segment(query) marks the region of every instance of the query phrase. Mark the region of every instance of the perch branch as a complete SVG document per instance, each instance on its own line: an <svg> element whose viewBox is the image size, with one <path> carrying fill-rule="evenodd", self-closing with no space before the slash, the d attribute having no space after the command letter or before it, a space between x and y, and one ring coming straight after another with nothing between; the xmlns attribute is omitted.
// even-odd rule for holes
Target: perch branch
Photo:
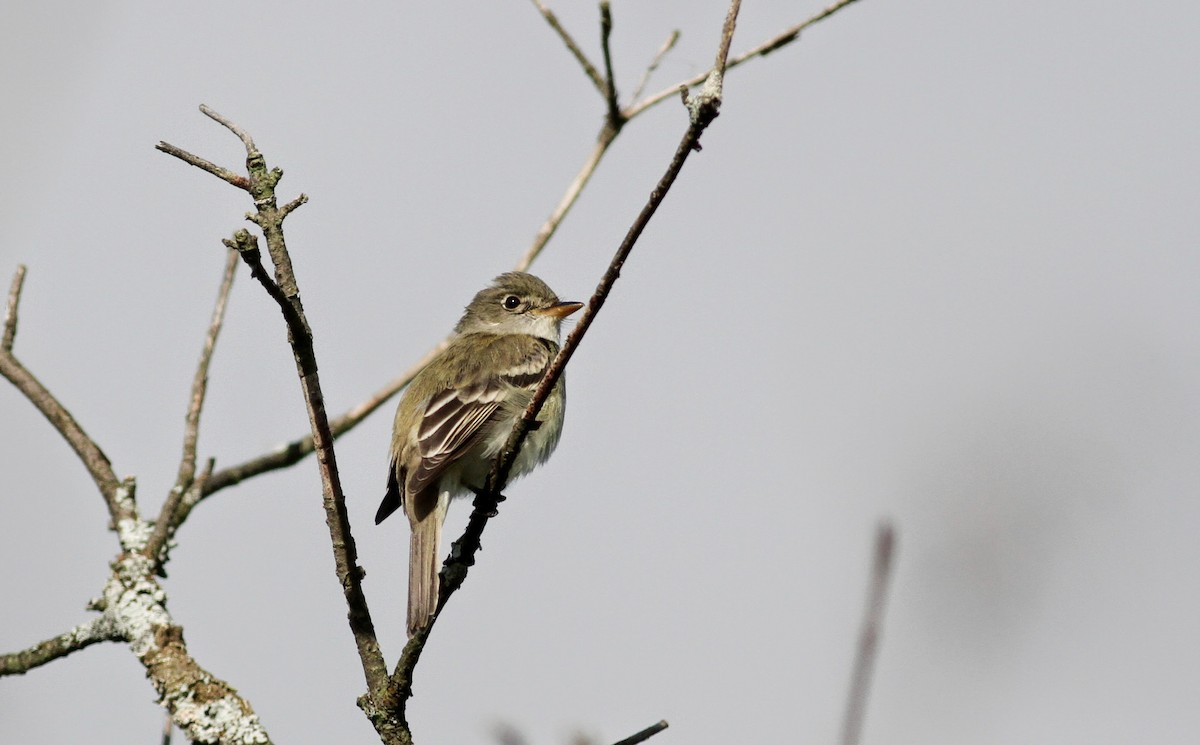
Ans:
<svg viewBox="0 0 1200 745"><path fill-rule="evenodd" d="M494 462L483 489L476 495L466 531L454 543L441 571L441 589L436 609L428 624L410 638L392 676L396 699L387 702L396 707L398 718L404 722L406 703L412 692L412 672L419 660L426 641L447 601L462 584L480 546L481 535L489 519L496 514L500 493L504 487L520 447L550 393L612 289L626 260L644 229L662 202L691 153L698 148L700 136L716 117L720 106L723 56L719 51L713 73L714 87L689 104L690 121L671 161L621 243L581 317L535 391L527 408L516 424L504 448ZM733 0L722 34L720 49L728 49L740 2Z"/></svg>
<svg viewBox="0 0 1200 745"><path fill-rule="evenodd" d="M860 740L874 663L877 657L884 616L886 598L896 544L895 531L891 524L885 522L877 529L874 546L874 554L866 605L856 652L845 714L841 741L842 745L856 745Z"/></svg>
<svg viewBox="0 0 1200 745"><path fill-rule="evenodd" d="M518 271L527 271L540 255L576 202L619 132L611 127L607 119L591 151L549 216L539 228L531 244L513 267ZM305 434L268 453L216 471L200 493L200 500L259 474L290 467L315 451L311 434ZM336 437L353 428L407 385L415 374L446 345L445 339L403 374L387 384L367 399L331 423L332 434ZM855 0L843 0L744 54L728 60L727 69L754 56L760 56L797 38L800 31L827 17ZM667 98L679 94L679 84L645 100L639 101L622 112L623 121L627 121ZM638 99L646 81L679 38L679 31L674 31L662 46L647 69L634 100ZM592 65L590 76L603 93L603 79ZM178 157L179 149L163 142L158 149ZM702 83L707 76L698 76L682 83L689 86ZM554 15L538 0L533 0L536 7L545 14ZM243 182L236 186L248 189L248 179L232 174ZM551 24L561 35L565 34L555 19ZM225 179L219 172L209 171Z"/></svg>

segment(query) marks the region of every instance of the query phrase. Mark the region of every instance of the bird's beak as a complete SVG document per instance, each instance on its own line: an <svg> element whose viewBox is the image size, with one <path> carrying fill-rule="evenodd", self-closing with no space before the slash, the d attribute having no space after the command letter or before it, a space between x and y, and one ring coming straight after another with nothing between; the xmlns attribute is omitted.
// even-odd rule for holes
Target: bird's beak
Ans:
<svg viewBox="0 0 1200 745"><path fill-rule="evenodd" d="M530 312L540 315L548 316L554 318L561 319L566 317L583 307L583 303L567 301L569 302L560 302L547 308L536 309Z"/></svg>

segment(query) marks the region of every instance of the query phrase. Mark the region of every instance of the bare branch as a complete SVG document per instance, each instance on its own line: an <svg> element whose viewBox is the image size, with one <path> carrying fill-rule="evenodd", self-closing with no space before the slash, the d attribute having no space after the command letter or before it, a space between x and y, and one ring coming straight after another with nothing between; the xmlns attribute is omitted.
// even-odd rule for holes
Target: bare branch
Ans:
<svg viewBox="0 0 1200 745"><path fill-rule="evenodd" d="M599 93L603 96L607 95L607 90L603 79L578 45L561 24L555 14L540 0L532 0L533 4L539 11L547 22L555 31L581 66L584 72L594 84Z"/></svg>
<svg viewBox="0 0 1200 745"><path fill-rule="evenodd" d="M751 59L765 55L795 41L803 30L831 16L857 0L839 0L816 14L746 52L729 59L726 65L726 70L731 69ZM625 110L625 116L630 119L667 99L677 95L681 85L690 88L705 82L709 73L705 73L693 77L663 90L633 104Z"/></svg>
<svg viewBox="0 0 1200 745"><path fill-rule="evenodd" d="M637 745L669 727L667 720L660 720L660 721L614 744L615 745Z"/></svg>
<svg viewBox="0 0 1200 745"><path fill-rule="evenodd" d="M0 374L10 381L49 421L70 445L87 469L106 501L114 528L120 521L135 518L136 512L131 497L122 492L120 483L112 469L110 462L101 449L87 434L61 403L12 354L11 345L0 345ZM5 323L5 340L8 340L10 328L14 337L15 333L20 283L14 280L13 290L9 294ZM23 278L24 272L18 269L18 276Z"/></svg>
<svg viewBox="0 0 1200 745"><path fill-rule="evenodd" d="M613 72L610 45L610 41L613 25L610 4L605 0L600 3L601 21L601 42L605 71L605 88L604 93L608 109L607 116L610 123L619 129L624 120L618 101L617 89Z"/></svg>
<svg viewBox="0 0 1200 745"><path fill-rule="evenodd" d="M200 417L206 393L209 366L223 323L225 310L235 277L239 258L236 251L228 250L217 297L197 368L194 376L189 408L185 419L186 423L182 457L175 486L182 492L189 486L195 474L196 456Z"/></svg>
<svg viewBox="0 0 1200 745"><path fill-rule="evenodd" d="M7 353L11 351L15 341L18 319L18 308L26 270L25 265L18 265L13 278L7 299L5 313L2 339L0 339L0 349Z"/></svg>
<svg viewBox="0 0 1200 745"><path fill-rule="evenodd" d="M283 206L280 211L280 215L281 219L287 217L292 212L300 206L307 203L308 197L306 194L302 193L297 197Z"/></svg>
<svg viewBox="0 0 1200 745"><path fill-rule="evenodd" d="M891 523L885 522L877 529L874 547L874 555L865 611L856 652L841 741L843 745L856 745L860 740L873 668L878 652L879 641L882 630L887 592L895 550L895 531Z"/></svg>
<svg viewBox="0 0 1200 745"><path fill-rule="evenodd" d="M249 190L249 181L245 177L224 168L164 141L160 142L155 148L160 151L173 156L189 164L212 174L238 188L245 190Z"/></svg>
<svg viewBox="0 0 1200 745"><path fill-rule="evenodd" d="M228 129L238 137L242 142L249 155L257 153L258 149L249 134L242 128L206 105L202 103L198 108L202 113Z"/></svg>
<svg viewBox="0 0 1200 745"><path fill-rule="evenodd" d="M189 406L185 419L185 429L181 460L175 485L167 497L145 549L145 555L161 563L160 554L178 524L174 516L194 479L196 467L196 455L200 418L206 394L209 366L223 322L226 305L236 273L239 257L236 251L228 251L220 286L198 365L194 376Z"/></svg>
<svg viewBox="0 0 1200 745"><path fill-rule="evenodd" d="M357 548L351 532L333 446L333 437L320 386L311 330L305 316L283 231L283 222L287 215L307 199L303 195L280 210L274 189L284 174L279 168L268 169L265 159L247 132L228 119L202 105L201 111L241 138L247 152L246 166L250 193L257 211L247 217L262 230L275 271L273 280L267 274L256 239L247 230L239 230L225 244L237 252L250 268L253 277L259 281L279 306L289 331L289 338L309 417L322 485L322 500L330 533L336 573L349 609L348 619L358 650L370 697L381 696L388 684L388 673L361 585L363 573L357 562ZM396 723L373 720L381 734Z"/></svg>
<svg viewBox="0 0 1200 745"><path fill-rule="evenodd" d="M101 615L66 632L18 652L0 655L0 676L23 674L52 661L100 642L122 640L108 616Z"/></svg>
<svg viewBox="0 0 1200 745"><path fill-rule="evenodd" d="M723 27L721 39L714 63L714 70L723 75L727 65L728 56L737 19L740 9L741 0L732 0Z"/></svg>
<svg viewBox="0 0 1200 745"><path fill-rule="evenodd" d="M680 37L680 30L673 30L666 40L656 53L651 62L646 69L633 94L632 100L636 102L641 96L652 75L660 65L665 56L670 50L674 48Z"/></svg>
<svg viewBox="0 0 1200 745"><path fill-rule="evenodd" d="M551 214L539 229L533 243L513 268L519 271L526 271L538 257L575 203L596 169L605 153L616 137L619 130L605 124L592 151Z"/></svg>

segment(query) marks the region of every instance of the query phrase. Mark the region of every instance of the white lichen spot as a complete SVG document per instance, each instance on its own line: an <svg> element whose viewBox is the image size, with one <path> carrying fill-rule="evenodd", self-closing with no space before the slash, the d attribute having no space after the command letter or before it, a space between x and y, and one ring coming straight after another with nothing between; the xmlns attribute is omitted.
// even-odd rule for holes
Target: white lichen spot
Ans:
<svg viewBox="0 0 1200 745"><path fill-rule="evenodd" d="M127 554L115 566L114 576L105 587L106 612L120 636L128 640L132 650L140 659L158 647L155 641L155 629L171 625L171 618L165 607L165 591L151 578L152 562L139 554Z"/></svg>
<svg viewBox="0 0 1200 745"><path fill-rule="evenodd" d="M227 696L201 704L195 701L190 690L186 696L176 700L173 719L188 735L193 741L203 742L242 743L249 745L270 741L257 716L244 710L241 703L236 697Z"/></svg>
<svg viewBox="0 0 1200 745"><path fill-rule="evenodd" d="M124 550L131 552L144 549L152 532L153 527L151 523L138 519L122 519L117 522L117 532L119 541Z"/></svg>

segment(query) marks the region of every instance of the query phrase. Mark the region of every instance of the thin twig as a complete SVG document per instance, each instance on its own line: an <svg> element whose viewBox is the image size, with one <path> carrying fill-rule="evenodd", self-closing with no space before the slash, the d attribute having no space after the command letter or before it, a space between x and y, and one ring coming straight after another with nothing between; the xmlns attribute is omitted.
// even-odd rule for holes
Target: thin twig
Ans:
<svg viewBox="0 0 1200 745"><path fill-rule="evenodd" d="M533 4L539 11L547 22L555 31L581 66L584 72L593 83L602 96L607 95L604 81L595 67L586 56L582 50L561 24L555 14L540 0L532 0Z"/></svg>
<svg viewBox="0 0 1200 745"><path fill-rule="evenodd" d="M442 568L439 600L435 611L428 624L411 637L392 676L393 689L398 695L398 716L402 719L411 688L412 672L419 660L427 639L449 599L462 584L480 546L480 539L489 519L496 514L500 494L506 483L517 454L543 405L612 289L628 256L651 218L657 210L692 152L698 148L699 138L718 113L719 95L697 101L688 127L670 163L622 241L579 321L568 337L534 393L524 413L515 425L506 445L494 462L483 489L476 496L467 527L461 537L452 544L451 551ZM727 49L733 30L733 22L727 18L720 46ZM733 0L730 13L735 19L740 0Z"/></svg>
<svg viewBox="0 0 1200 745"><path fill-rule="evenodd" d="M532 244L514 267L517 271L526 271L538 257L545 247L575 203L596 169L600 161L618 134L618 130L611 127L606 123L600 133L593 149L551 214L539 229Z"/></svg>
<svg viewBox="0 0 1200 745"><path fill-rule="evenodd" d="M33 669L97 643L108 641L117 641L121 639L114 626L110 617L102 614L68 631L18 652L0 655L0 676L23 674Z"/></svg>
<svg viewBox="0 0 1200 745"><path fill-rule="evenodd" d="M214 175L240 189L249 190L249 181L246 177L224 168L171 144L161 140L156 149L179 159L191 165Z"/></svg>
<svg viewBox="0 0 1200 745"><path fill-rule="evenodd" d="M668 728L668 723L665 719L660 721L614 744L615 745L636 745L648 739L654 735Z"/></svg>
<svg viewBox="0 0 1200 745"><path fill-rule="evenodd" d="M665 57L677 43L680 37L680 31L676 29L671 32L667 39L655 54L651 62L644 72L632 96L632 100L636 102L641 96L652 75L658 68Z"/></svg>
<svg viewBox="0 0 1200 745"><path fill-rule="evenodd" d="M751 59L765 55L795 41L803 30L821 21L858 0L839 0L816 14L757 46L741 54L728 59L726 70L734 68ZM624 113L629 120L667 99L678 95L681 85L690 88L705 82L709 73L704 73L690 78L639 101L626 108Z"/></svg>
<svg viewBox="0 0 1200 745"><path fill-rule="evenodd" d="M249 158L259 152L253 140L250 136L248 132L235 123L204 104L200 104L199 111L228 129L238 137L242 142L246 150Z"/></svg>
<svg viewBox="0 0 1200 745"><path fill-rule="evenodd" d="M13 277L6 304L2 339L0 339L0 350L11 352L14 344L18 321L18 308L27 268L23 265L18 265Z"/></svg>
<svg viewBox="0 0 1200 745"><path fill-rule="evenodd" d="M609 2L605 0L600 3L601 23L601 43L605 72L605 97L608 109L607 116L609 121L619 128L624 119L618 101L618 95L612 65L610 42L613 25L611 10Z"/></svg>
<svg viewBox="0 0 1200 745"><path fill-rule="evenodd" d="M223 271L222 278L211 319L193 381L189 405L185 420L185 428L181 459L175 483L164 504L145 549L145 555L161 563L161 552L178 523L174 516L195 476L200 417L206 394L209 367L218 337L223 324L225 310L236 273L239 257L236 251L229 250Z"/></svg>
<svg viewBox="0 0 1200 745"><path fill-rule="evenodd" d="M860 741L873 668L877 657L896 542L894 527L886 521L877 528L874 546L874 554L865 610L856 651L841 740L842 745L856 745Z"/></svg>
<svg viewBox="0 0 1200 745"><path fill-rule="evenodd" d="M122 491L120 481L116 476L108 459L99 446L88 435L62 404L50 393L32 373L19 362L8 347L0 347L0 374L10 381L47 419L72 448L83 463L106 501L113 527L123 520L133 519L136 515L135 506L130 496ZM11 316L14 320L14 331L17 311L15 294L10 293Z"/></svg>

